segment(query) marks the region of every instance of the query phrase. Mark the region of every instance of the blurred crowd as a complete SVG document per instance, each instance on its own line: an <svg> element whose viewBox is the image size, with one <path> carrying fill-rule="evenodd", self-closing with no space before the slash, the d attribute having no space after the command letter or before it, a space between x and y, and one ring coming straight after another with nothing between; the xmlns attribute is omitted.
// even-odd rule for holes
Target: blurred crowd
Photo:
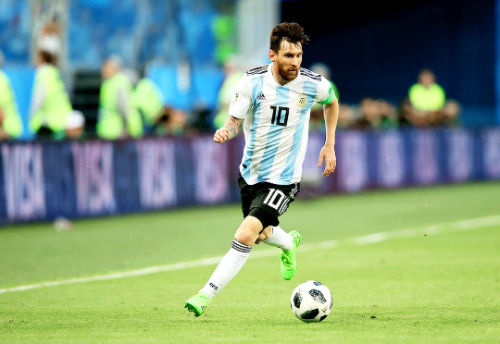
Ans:
<svg viewBox="0 0 500 344"><path fill-rule="evenodd" d="M38 138L63 139L84 139L90 137L96 137L110 140L148 136L174 136L195 134L216 129L225 122L233 90L244 72L234 57L227 57L222 66L225 73L223 81L220 86L216 109L192 114L164 103L162 93L156 84L145 76L144 70L139 72L123 68L121 57L112 55L101 64L101 74L102 82L100 86L98 118L93 133L86 126L86 115L73 108L58 65L61 46L53 30L47 30L38 39L36 59L36 71L28 119L29 130ZM445 91L437 82L434 72L429 69L423 69L417 76L414 84L410 85L400 104L393 104L386 100L367 96L361 99L358 104L344 104L338 88L333 81L332 86L340 104L338 130L369 130L398 128L406 126L421 127L456 126L460 123L461 105L457 100L447 98ZM7 75L1 70L2 58L0 53L0 139L18 138L23 129L14 93ZM311 111L310 130L324 130L323 109L317 104ZM332 81L331 72L325 64L318 63L309 68Z"/></svg>
<svg viewBox="0 0 500 344"><path fill-rule="evenodd" d="M191 70L214 66L222 77L224 62L236 49L236 20L233 0L191 0L179 2L165 2L161 0L135 1L130 0L122 1L118 7L115 1L99 0L51 1L8 0L1 5L0 26L10 29L0 36L0 43L10 66L30 67L32 62L36 68L32 91L24 91L31 86L32 80L25 73L19 78L9 81L9 68L5 72L0 68L0 138L23 138L78 139L96 137L107 139L134 138L150 135L186 135L209 129L213 126L212 109L194 106L192 110L181 109L164 102L165 93L173 94L153 82L145 76L145 66L150 64L184 66L189 80ZM75 76L80 71L89 72L92 78L100 67L100 85L96 85L92 79L90 103L81 104L82 96L87 103L89 96L77 92L78 81Z"/></svg>
<svg viewBox="0 0 500 344"><path fill-rule="evenodd" d="M220 88L216 111L200 112L205 118L190 121L193 115L164 103L161 92L157 85L145 76L144 71L138 72L122 68L122 62L119 56L111 56L102 63L101 70L102 81L99 97L99 112L95 132L91 133L85 127L86 119L84 114L73 108L58 67L58 57L60 45L50 33L40 38L37 46L36 71L29 115L29 128L38 138L65 139L81 139L93 136L110 140L148 136L188 135L218 128L225 122L232 93L243 72L235 58L228 58L224 63L225 76ZM400 104L393 104L386 100L366 96L356 104L343 104L338 88L332 81L332 85L340 104L338 130L366 130L398 128L403 126L422 127L453 126L459 125L461 108L460 103L453 99L448 99L444 89L437 83L435 73L429 69L423 69L418 75L414 84L409 86L407 93ZM15 96L7 75L1 71L2 57L0 53L0 139L17 138L22 130L22 122L16 105ZM311 110L310 130L322 130L324 126L322 107L317 105ZM325 64L317 63L309 68L331 80L330 70Z"/></svg>
<svg viewBox="0 0 500 344"><path fill-rule="evenodd" d="M336 86L334 87L340 104L338 124L338 130L364 130L389 129L405 127L443 127L458 126L460 123L461 105L457 100L448 98L442 86L437 83L435 73L426 67L417 74L415 83L410 85L400 104L394 104L386 100L369 96L363 97L358 104L344 104ZM322 127L323 117L321 108L315 108L311 114L311 120L313 124L313 128ZM312 65L311 69L323 75L330 75L327 66L321 65L317 67Z"/></svg>
<svg viewBox="0 0 500 344"><path fill-rule="evenodd" d="M28 131L38 138L65 139L82 139L92 137L107 139L136 138L146 136L191 135L214 130L225 122L229 105L236 85L247 67L233 57L238 55L234 1L228 0L206 1L202 0L181 2L167 6L162 0L139 1L126 1L117 8L110 0L74 0L66 6L63 2L41 1L34 2L9 0L3 3L0 24L9 28L0 38L7 57L21 59L29 52L34 51L31 58L36 67L36 71L28 114L21 118L11 80L2 69L3 58L0 50L0 139L17 138ZM335 85L335 76L326 64L317 63L306 67L332 81L332 86L340 104L338 130L370 130L409 127L431 127L456 126L460 124L461 102L448 97L432 69L422 69L415 77L415 82L406 89L400 90L401 100L397 103L367 95L353 104L344 100L342 85ZM214 107L206 108L195 105L189 110L166 103L164 95L170 92L161 88L146 76L146 69L134 70L130 66L146 66L148 62L177 60L186 61L189 70L195 70L204 64L216 64L220 75L224 74ZM68 82L66 64L83 68L100 69L101 76L98 100L97 118L75 109L68 90L74 88ZM311 111L310 130L324 130L323 108L317 104ZM29 27L35 28L35 47L27 47L32 42ZM31 13L35 24L30 26L25 13ZM61 39L64 35L71 42L65 46ZM110 10L117 11L114 16L109 16Z"/></svg>

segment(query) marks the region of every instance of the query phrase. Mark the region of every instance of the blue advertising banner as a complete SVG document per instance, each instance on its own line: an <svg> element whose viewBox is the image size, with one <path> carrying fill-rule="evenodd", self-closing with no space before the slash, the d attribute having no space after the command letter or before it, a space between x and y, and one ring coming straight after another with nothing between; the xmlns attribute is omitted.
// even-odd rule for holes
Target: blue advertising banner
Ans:
<svg viewBox="0 0 500 344"><path fill-rule="evenodd" d="M214 144L210 135L193 138L147 138L140 140L110 141L93 140L77 142L61 141L0 142L0 225L11 223L53 220L58 217L80 218L159 210L187 206L213 205L240 201L237 180L244 142L241 136L226 144ZM321 176L323 168L317 167L318 154L324 142L324 134L311 133L304 163L300 198L331 193L351 193L372 189L387 189L448 183L460 183L477 180L500 180L500 128L476 130L456 129L390 131L376 132L346 131L337 133L337 171L327 179Z"/></svg>

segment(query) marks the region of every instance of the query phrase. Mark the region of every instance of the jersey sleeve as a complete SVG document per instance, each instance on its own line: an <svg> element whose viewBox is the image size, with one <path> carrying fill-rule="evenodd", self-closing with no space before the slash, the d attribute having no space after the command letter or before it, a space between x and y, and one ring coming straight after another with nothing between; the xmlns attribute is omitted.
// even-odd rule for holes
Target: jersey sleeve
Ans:
<svg viewBox="0 0 500 344"><path fill-rule="evenodd" d="M248 111L253 105L252 98L251 79L245 74L240 80L237 85L231 101L228 113L232 116L237 118L244 119Z"/></svg>
<svg viewBox="0 0 500 344"><path fill-rule="evenodd" d="M336 97L331 82L323 77L321 77L321 80L319 84L317 97L317 101L319 104L326 105L330 104Z"/></svg>

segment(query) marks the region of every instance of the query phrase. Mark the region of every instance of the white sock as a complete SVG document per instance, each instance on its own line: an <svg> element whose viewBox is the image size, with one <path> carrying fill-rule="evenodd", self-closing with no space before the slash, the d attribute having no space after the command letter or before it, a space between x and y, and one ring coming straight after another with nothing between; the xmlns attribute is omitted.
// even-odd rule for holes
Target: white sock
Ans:
<svg viewBox="0 0 500 344"><path fill-rule="evenodd" d="M246 262L252 248L252 246L248 246L234 239L231 248L221 260L205 286L200 291L207 293L211 299L219 292L234 278Z"/></svg>
<svg viewBox="0 0 500 344"><path fill-rule="evenodd" d="M293 239L291 235L283 230L280 226L276 226L272 228L272 232L270 237L263 241L265 243L269 245L278 247L282 249L283 250L288 250L292 249L293 245Z"/></svg>

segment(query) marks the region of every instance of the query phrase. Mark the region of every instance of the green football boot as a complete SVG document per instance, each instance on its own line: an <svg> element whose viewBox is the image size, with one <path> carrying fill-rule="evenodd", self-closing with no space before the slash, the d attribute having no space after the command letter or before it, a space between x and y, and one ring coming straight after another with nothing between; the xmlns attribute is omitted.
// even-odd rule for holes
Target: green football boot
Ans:
<svg viewBox="0 0 500 344"><path fill-rule="evenodd" d="M292 236L293 242L293 247L289 250L282 250L281 257L280 255L281 261L281 271L282 277L286 280L290 280L294 275L296 271L296 252L301 240L301 236L299 232L295 231L288 232Z"/></svg>
<svg viewBox="0 0 500 344"><path fill-rule="evenodd" d="M205 310L208 306L211 300L205 293L201 292L200 292L189 299L185 302L185 308L186 308L191 312L193 312L196 317L200 316Z"/></svg>

